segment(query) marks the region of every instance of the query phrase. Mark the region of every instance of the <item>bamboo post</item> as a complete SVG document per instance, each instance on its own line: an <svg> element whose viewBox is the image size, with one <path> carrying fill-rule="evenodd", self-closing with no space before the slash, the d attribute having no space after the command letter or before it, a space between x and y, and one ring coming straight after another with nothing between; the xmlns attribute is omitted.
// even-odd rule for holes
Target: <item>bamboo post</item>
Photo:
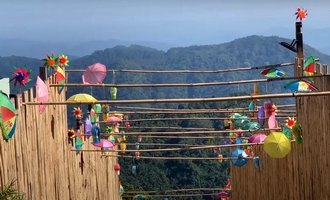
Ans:
<svg viewBox="0 0 330 200"><path fill-rule="evenodd" d="M186 83L172 83L146 84L79 84L75 83L60 85L62 84L51 84L48 86L53 87L108 87L127 88L137 88L137 87L141 88L152 87L152 88L159 87L195 87L216 86L229 85L248 84L253 83L270 82L274 81L293 80L295 79L300 80L306 78L310 78L323 77L327 75L315 75L313 76L304 76L284 77L274 78L260 79L244 80L234 81L218 82L214 82Z"/></svg>

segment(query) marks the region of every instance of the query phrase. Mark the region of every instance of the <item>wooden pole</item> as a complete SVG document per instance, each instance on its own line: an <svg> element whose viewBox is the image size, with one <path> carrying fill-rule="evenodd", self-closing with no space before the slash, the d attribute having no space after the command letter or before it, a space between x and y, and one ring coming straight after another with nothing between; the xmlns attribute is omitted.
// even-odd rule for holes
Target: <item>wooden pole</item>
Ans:
<svg viewBox="0 0 330 200"><path fill-rule="evenodd" d="M140 88L153 87L151 88L160 87L194 87L215 86L227 85L246 84L252 83L269 82L276 81L291 80L296 79L298 80L306 78L309 78L324 77L328 75L313 75L315 76L285 77L276 78L260 79L247 80L231 81L222 82L192 83L166 83L152 84L154 83L146 84L81 84L75 83L60 85L62 84L51 84L48 86L53 87L108 87L127 88Z"/></svg>
<svg viewBox="0 0 330 200"><path fill-rule="evenodd" d="M147 132L130 132L122 134L112 134L115 135L142 135L140 136L149 135L177 135L194 134L204 134L202 135L208 134L227 133L238 133L251 132L249 133L258 132L268 132L272 130L277 131L282 129L278 128L270 129L268 128L262 128L264 129L252 130L220 130L214 131L216 130L210 131L171 131Z"/></svg>
<svg viewBox="0 0 330 200"><path fill-rule="evenodd" d="M203 117L205 118L199 117L186 117L184 118L155 118L139 119L123 120L126 122L136 122L153 121L170 121L187 120L219 120L232 119L228 117ZM286 116L278 116L277 114L276 119L284 119L288 117L290 115ZM104 121L100 121L97 123L108 123L110 122ZM257 119L257 117L249 117L249 119ZM153 128L151 127L145 127L148 128ZM292 116L291 114L290 116ZM143 128L142 126L141 128ZM164 128L163 126L162 128Z"/></svg>
<svg viewBox="0 0 330 200"><path fill-rule="evenodd" d="M89 104L97 104L95 103L104 104L135 104L158 103L182 103L205 102L214 102L229 101L246 100L261 99L284 98L294 97L315 96L323 96L330 95L330 91L326 91L322 92L299 93L281 93L273 94L257 95L235 96L227 97L205 98L199 98L177 99L151 99L129 100L111 100L95 101L77 102L48 102L44 103L36 102L27 102L21 104L23 105L56 105Z"/></svg>
<svg viewBox="0 0 330 200"><path fill-rule="evenodd" d="M295 65L295 76L302 77L303 77L303 69L304 61L303 44L303 34L301 30L302 28L302 22L296 22L296 38L297 44L296 42L297 50L297 59Z"/></svg>
<svg viewBox="0 0 330 200"><path fill-rule="evenodd" d="M117 106L116 109L122 109L139 110L144 110L161 111L188 111L205 111L220 110L224 110L228 111L229 110L249 110L246 108L234 108L216 109L187 109L169 108L163 108L149 107L125 106ZM297 105L293 104L286 104L284 105L276 105L277 108L281 108L294 107ZM252 94L255 95L259 95L257 94Z"/></svg>

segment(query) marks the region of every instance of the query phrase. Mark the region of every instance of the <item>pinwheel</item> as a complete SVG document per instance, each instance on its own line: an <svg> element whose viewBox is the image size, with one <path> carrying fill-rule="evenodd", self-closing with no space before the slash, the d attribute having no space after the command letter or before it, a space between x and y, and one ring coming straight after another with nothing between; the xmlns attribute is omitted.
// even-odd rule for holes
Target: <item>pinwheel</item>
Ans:
<svg viewBox="0 0 330 200"><path fill-rule="evenodd" d="M297 8L297 11L295 12L296 18L297 21L299 19L301 21L306 18L308 14L307 12L308 11L303 8Z"/></svg>
<svg viewBox="0 0 330 200"><path fill-rule="evenodd" d="M10 80L10 81L14 81L14 86L16 86L18 82L20 86L24 86L29 82L31 81L30 76L31 71L26 69L27 68L16 68L13 74L11 79Z"/></svg>
<svg viewBox="0 0 330 200"><path fill-rule="evenodd" d="M270 78L274 78L283 77L285 74L286 73L274 67L269 67L267 68L260 72L260 73L266 77Z"/></svg>
<svg viewBox="0 0 330 200"><path fill-rule="evenodd" d="M77 119L81 119L83 115L83 113L80 107L74 107L73 111L72 112L75 118Z"/></svg>
<svg viewBox="0 0 330 200"><path fill-rule="evenodd" d="M68 67L69 60L67 56L63 54L61 55L57 58L58 62L58 66L62 68L66 67L67 65Z"/></svg>
<svg viewBox="0 0 330 200"><path fill-rule="evenodd" d="M319 90L309 81L305 80L295 80L297 81L293 81L287 84L284 88L287 89L291 90L293 92L308 92L315 91Z"/></svg>
<svg viewBox="0 0 330 200"><path fill-rule="evenodd" d="M292 129L292 128L296 123L296 121L294 117L288 117L285 121L285 126L291 129Z"/></svg>
<svg viewBox="0 0 330 200"><path fill-rule="evenodd" d="M47 55L45 59L43 59L44 63L44 65L43 66L48 68L55 69L56 66L57 68L58 64L58 58L56 57L52 54L51 55Z"/></svg>

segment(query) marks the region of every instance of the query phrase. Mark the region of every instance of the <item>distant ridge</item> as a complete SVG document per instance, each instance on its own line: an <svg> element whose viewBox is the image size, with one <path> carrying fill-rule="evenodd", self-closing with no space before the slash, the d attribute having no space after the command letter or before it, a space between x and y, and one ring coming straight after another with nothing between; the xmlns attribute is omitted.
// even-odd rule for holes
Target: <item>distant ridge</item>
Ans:
<svg viewBox="0 0 330 200"><path fill-rule="evenodd" d="M126 46L122 45L95 51L92 54L78 58L71 59L69 69L82 69L93 63L100 62L104 64L109 68L130 69L170 69L211 70L231 67L254 66L273 64L294 61L295 54L281 46L277 43L284 41L289 42L291 40L274 36L268 37L254 35L246 37L233 40L233 41L221 44L194 46L172 48L167 51L158 50L153 48L137 45ZM208 76L186 75L178 77L174 77L169 75L156 76L117 74L114 81L108 75L107 82L125 83L126 82L146 83L167 82L204 82L239 79L246 78L260 78L259 74L251 73L238 73L234 74L230 74L214 76L210 75ZM10 56L6 57L0 57L0 65L3 70L0 77L10 77L14 66L26 66L32 70L32 79L38 75L39 68L42 64L41 60L32 58L17 56ZM321 63L330 64L330 56L324 54L305 44L305 56L313 55L320 58ZM211 91L200 91L197 89L180 89L176 92L171 92L173 97L176 93L180 93L184 96L196 96L197 94L211 96ZM148 90L143 90L147 95L154 98L159 90ZM70 75L70 82L80 82L80 75ZM137 93L143 94L142 90ZM166 94L167 98L172 95Z"/></svg>

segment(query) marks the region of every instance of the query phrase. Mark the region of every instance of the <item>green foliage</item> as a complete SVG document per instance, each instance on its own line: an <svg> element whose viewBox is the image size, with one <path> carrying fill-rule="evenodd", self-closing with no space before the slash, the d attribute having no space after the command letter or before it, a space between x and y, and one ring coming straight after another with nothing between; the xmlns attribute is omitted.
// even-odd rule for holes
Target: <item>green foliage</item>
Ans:
<svg viewBox="0 0 330 200"><path fill-rule="evenodd" d="M3 186L0 191L0 200L23 200L24 195L18 191L17 190L15 187L15 181L13 180L8 184Z"/></svg>

